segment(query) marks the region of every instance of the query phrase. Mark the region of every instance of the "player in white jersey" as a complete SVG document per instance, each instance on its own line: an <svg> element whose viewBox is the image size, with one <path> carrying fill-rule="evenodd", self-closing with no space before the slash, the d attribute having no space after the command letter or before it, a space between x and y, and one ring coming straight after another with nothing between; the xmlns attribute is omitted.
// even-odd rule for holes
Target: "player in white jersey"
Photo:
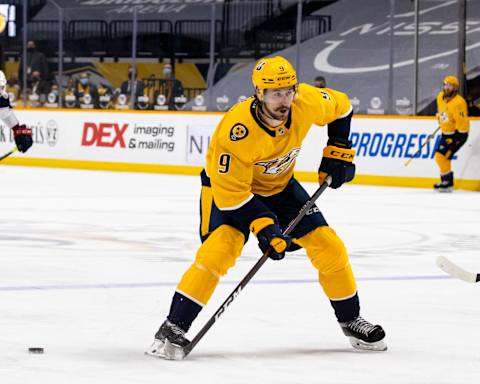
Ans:
<svg viewBox="0 0 480 384"><path fill-rule="evenodd" d="M12 130L17 148L20 152L24 153L33 145L32 134L32 130L23 124L20 124L11 107L8 93L6 91L7 80L4 73L0 69L0 118L6 126Z"/></svg>

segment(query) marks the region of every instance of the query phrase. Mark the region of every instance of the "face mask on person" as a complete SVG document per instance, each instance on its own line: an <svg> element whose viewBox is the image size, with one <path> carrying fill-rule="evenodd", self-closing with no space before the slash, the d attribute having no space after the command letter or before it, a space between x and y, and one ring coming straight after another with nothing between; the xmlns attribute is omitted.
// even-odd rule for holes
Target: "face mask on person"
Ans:
<svg viewBox="0 0 480 384"><path fill-rule="evenodd" d="M164 67L163 72L164 77L170 77L172 73L172 70L169 68L165 68Z"/></svg>
<svg viewBox="0 0 480 384"><path fill-rule="evenodd" d="M35 51L35 48L31 47L28 47L27 50L27 52L31 53Z"/></svg>
<svg viewBox="0 0 480 384"><path fill-rule="evenodd" d="M89 80L85 78L81 78L83 79L80 79L80 83L84 86L88 85Z"/></svg>

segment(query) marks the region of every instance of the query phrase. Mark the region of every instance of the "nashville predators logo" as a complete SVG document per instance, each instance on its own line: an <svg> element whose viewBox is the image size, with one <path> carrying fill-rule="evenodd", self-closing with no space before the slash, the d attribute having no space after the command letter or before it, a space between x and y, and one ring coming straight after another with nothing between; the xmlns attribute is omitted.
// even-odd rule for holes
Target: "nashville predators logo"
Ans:
<svg viewBox="0 0 480 384"><path fill-rule="evenodd" d="M300 152L300 148L296 148L280 158L268 161L254 163L256 165L264 167L263 174L274 175L279 175L283 173L289 169L294 163L297 157Z"/></svg>
<svg viewBox="0 0 480 384"><path fill-rule="evenodd" d="M247 127L242 124L238 123L237 124L233 126L230 132L230 139L233 141L237 141L243 139L248 135L248 131Z"/></svg>

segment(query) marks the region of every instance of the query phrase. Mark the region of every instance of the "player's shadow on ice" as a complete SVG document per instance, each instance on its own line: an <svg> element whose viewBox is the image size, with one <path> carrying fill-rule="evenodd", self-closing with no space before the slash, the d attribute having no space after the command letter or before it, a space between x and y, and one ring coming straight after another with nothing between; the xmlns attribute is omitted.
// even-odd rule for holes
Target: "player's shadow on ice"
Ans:
<svg viewBox="0 0 480 384"><path fill-rule="evenodd" d="M362 353L362 351L356 350L349 347L343 348L328 348L324 349L316 348L312 348L308 349L304 348L291 348L258 350L254 352L245 350L246 351L231 351L227 350L215 352L211 351L212 352L193 351L192 354L187 357L187 360L198 360L206 358L228 358L226 359L235 358L261 358L290 359L294 356L300 357L301 356L307 356L309 357L333 354L341 354Z"/></svg>

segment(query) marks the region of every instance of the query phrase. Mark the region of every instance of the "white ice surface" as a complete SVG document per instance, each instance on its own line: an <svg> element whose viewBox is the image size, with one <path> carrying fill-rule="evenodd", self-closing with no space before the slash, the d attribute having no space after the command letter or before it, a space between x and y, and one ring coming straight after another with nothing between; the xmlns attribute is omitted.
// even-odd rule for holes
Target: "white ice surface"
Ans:
<svg viewBox="0 0 480 384"><path fill-rule="evenodd" d="M268 261L186 360L179 362L163 361L142 354L167 313L176 283L193 259L197 246L199 181L197 177L13 167L0 165L0 384L52 384L57 383L124 384L163 383L168 384L237 383L248 384L336 383L368 384L377 383L480 383L480 284L470 284L449 278L434 265L437 255L445 255L469 270L480 271L480 194L459 191L451 194L437 194L430 190L352 186L327 191L320 197L319 205L330 224L345 241L358 282L363 317L386 328L389 351L382 353L363 353L352 349L336 323L329 303L316 281L316 274L302 250L279 262ZM196 333L260 256L254 241L250 240L237 264L222 281L211 300L192 327L189 337ZM26 348L39 346L45 349L44 355L29 355ZM317 187L313 184L304 184L311 194Z"/></svg>

